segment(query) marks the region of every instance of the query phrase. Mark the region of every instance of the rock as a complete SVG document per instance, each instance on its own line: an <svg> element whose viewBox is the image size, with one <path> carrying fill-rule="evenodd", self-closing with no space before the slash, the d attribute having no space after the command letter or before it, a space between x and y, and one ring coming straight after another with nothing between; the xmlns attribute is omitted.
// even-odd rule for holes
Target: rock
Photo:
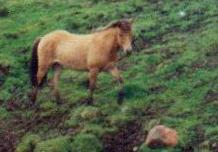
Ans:
<svg viewBox="0 0 218 152"><path fill-rule="evenodd" d="M215 151L218 151L218 143L216 142L212 142L211 145L211 149Z"/></svg>
<svg viewBox="0 0 218 152"><path fill-rule="evenodd" d="M138 149L139 148L135 146L134 148L133 146L133 152L136 152Z"/></svg>
<svg viewBox="0 0 218 152"><path fill-rule="evenodd" d="M159 125L154 127L149 131L145 144L146 144L146 145L152 148L165 147L163 146L168 147L172 147L176 146L176 145L178 141L177 132L173 129L167 127L163 125Z"/></svg>

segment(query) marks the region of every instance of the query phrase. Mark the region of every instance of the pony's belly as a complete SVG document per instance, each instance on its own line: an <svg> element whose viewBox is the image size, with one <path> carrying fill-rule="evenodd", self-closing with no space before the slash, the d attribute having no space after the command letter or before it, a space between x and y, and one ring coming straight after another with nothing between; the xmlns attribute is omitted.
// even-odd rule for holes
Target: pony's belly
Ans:
<svg viewBox="0 0 218 152"><path fill-rule="evenodd" d="M66 49L58 50L58 52L56 54L56 61L65 67L69 68L74 69L82 70L87 68L87 52L85 51L73 48L64 48Z"/></svg>
<svg viewBox="0 0 218 152"><path fill-rule="evenodd" d="M86 70L87 69L87 65L85 61L77 60L55 60L55 63L58 63L64 67L67 68L78 70Z"/></svg>
<svg viewBox="0 0 218 152"><path fill-rule="evenodd" d="M85 65L78 65L72 64L68 66L65 67L76 70L87 70L87 66Z"/></svg>

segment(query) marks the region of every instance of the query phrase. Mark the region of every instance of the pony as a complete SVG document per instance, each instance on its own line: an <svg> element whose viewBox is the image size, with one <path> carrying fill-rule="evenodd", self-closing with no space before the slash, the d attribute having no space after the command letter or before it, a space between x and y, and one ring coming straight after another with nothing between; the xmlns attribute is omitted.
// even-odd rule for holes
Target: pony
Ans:
<svg viewBox="0 0 218 152"><path fill-rule="evenodd" d="M93 94L98 74L103 71L109 72L115 79L119 83L120 89L118 95L118 103L122 103L123 97L124 97L123 84L124 83L116 64L119 61L118 56L118 51L122 49L126 53L131 52L132 48L132 26L133 22L132 19L124 19L116 21L110 23L104 27L100 28L89 34L76 34L70 33L64 30L57 30L49 33L40 38L36 39L32 49L32 56L30 69L31 71L31 82L33 87L31 97L31 101L35 103L37 96L38 90L43 83L48 71L50 67L54 67L54 76L52 80L53 93L57 100L60 101L60 96L58 86L58 81L59 81L61 72L63 68L69 68L75 70L79 70L88 71L89 85L89 96L87 100L88 104L93 104Z"/></svg>

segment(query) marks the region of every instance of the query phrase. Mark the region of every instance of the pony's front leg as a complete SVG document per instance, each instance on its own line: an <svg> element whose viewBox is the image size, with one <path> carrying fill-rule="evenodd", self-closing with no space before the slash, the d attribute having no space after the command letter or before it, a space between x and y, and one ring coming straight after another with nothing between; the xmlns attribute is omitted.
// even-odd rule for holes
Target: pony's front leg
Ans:
<svg viewBox="0 0 218 152"><path fill-rule="evenodd" d="M99 69L95 68L93 68L89 70L89 93L88 104L93 104L93 93L96 86L96 82L98 73L99 73Z"/></svg>
<svg viewBox="0 0 218 152"><path fill-rule="evenodd" d="M120 74L120 73L117 67L116 66L112 66L109 68L108 69L111 74L119 84L119 89L117 102L118 104L122 104L124 97L124 90L123 92L124 81Z"/></svg>

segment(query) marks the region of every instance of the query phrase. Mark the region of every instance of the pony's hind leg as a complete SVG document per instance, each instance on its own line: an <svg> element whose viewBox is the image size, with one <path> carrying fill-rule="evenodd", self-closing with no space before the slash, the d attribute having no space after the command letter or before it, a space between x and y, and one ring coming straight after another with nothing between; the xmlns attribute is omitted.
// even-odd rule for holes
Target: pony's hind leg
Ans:
<svg viewBox="0 0 218 152"><path fill-rule="evenodd" d="M35 84L32 90L31 97L31 105L35 105L35 104L37 97L38 91L40 87L41 85L42 87L43 80L46 76L48 70L48 66L47 65L45 69L45 65L44 67L39 66L37 73L36 80L37 78L37 83Z"/></svg>
<svg viewBox="0 0 218 152"><path fill-rule="evenodd" d="M29 106L31 106L35 105L37 97L38 91L38 86L34 86L31 93L30 98L31 103L30 104Z"/></svg>
<svg viewBox="0 0 218 152"><path fill-rule="evenodd" d="M48 65L42 65L44 66L39 66L39 68L37 74L37 84L38 86L42 86L43 80L45 78L48 71L49 67Z"/></svg>
<svg viewBox="0 0 218 152"><path fill-rule="evenodd" d="M53 82L53 94L55 97L58 104L62 103L61 102L60 95L58 87L58 83L60 78L62 67L60 64L55 64L54 67L54 72L55 70L53 79L52 84Z"/></svg>

